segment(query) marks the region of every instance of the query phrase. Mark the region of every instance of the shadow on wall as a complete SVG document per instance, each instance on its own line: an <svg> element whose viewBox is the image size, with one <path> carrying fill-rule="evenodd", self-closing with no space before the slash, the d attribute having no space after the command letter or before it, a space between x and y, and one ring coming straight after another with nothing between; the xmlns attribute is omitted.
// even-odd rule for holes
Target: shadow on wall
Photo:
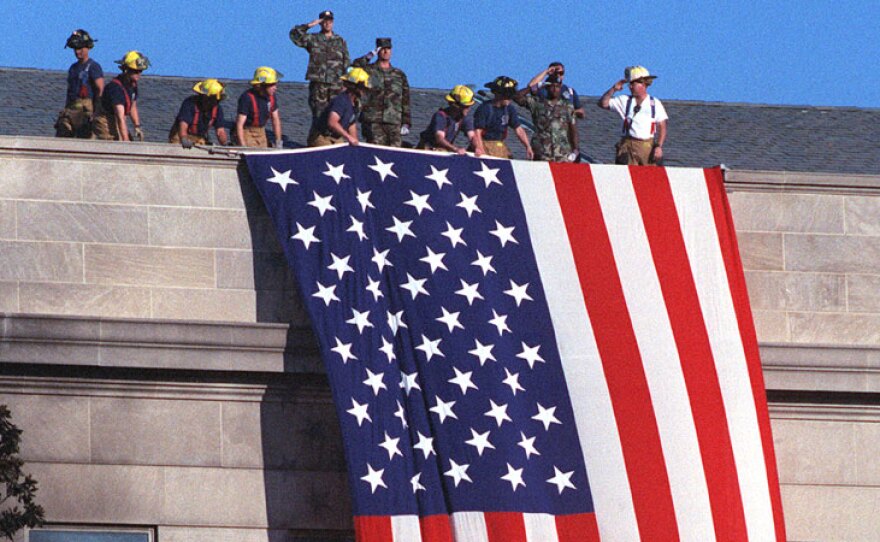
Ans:
<svg viewBox="0 0 880 542"><path fill-rule="evenodd" d="M269 542L353 542L350 503L341 435L323 365L298 292L263 202L242 161L238 168L240 187L247 214L253 250L253 271L257 322L289 324L284 357L284 373L269 379L260 407L261 445Z"/></svg>

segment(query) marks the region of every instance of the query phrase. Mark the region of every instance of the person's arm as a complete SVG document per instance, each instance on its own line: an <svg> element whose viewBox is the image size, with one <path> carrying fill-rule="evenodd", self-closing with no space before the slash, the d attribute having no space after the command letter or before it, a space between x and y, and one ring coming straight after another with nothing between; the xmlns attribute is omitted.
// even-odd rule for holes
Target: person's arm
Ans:
<svg viewBox="0 0 880 542"><path fill-rule="evenodd" d="M348 67L350 62L350 59L347 44L344 39L340 38L342 43L343 63L343 67Z"/></svg>
<svg viewBox="0 0 880 542"><path fill-rule="evenodd" d="M356 146L358 143L356 127L355 123L352 124L347 131L340 123L341 117L336 111L331 111L328 116L327 124L329 129L335 134L343 138L351 144ZM351 133L351 128L354 127L354 133Z"/></svg>
<svg viewBox="0 0 880 542"><path fill-rule="evenodd" d="M178 133L181 139L188 138L189 134L188 133L189 124L185 121L181 120L178 123Z"/></svg>
<svg viewBox="0 0 880 542"><path fill-rule="evenodd" d="M271 112L271 118L274 134L275 132L275 148L282 148L283 144L282 133L282 127L279 110L275 108L275 110Z"/></svg>
<svg viewBox="0 0 880 542"><path fill-rule="evenodd" d="M523 145L526 149L527 159L532 161L534 158L534 153L529 140L526 132L524 128L520 125L515 128L515 132L519 140Z"/></svg>
<svg viewBox="0 0 880 542"><path fill-rule="evenodd" d="M130 141L125 115L124 105L120 104L114 106L114 118L119 136L121 141Z"/></svg>
<svg viewBox="0 0 880 542"><path fill-rule="evenodd" d="M408 79L405 74L401 70L402 84L402 97L401 101L402 109L402 125L406 127L406 133L408 133L412 123L411 119L410 102L410 89Z"/></svg>
<svg viewBox="0 0 880 542"><path fill-rule="evenodd" d="M655 144L654 151L654 161L658 162L662 159L663 155L663 145L666 139L667 135L667 122L668 121L664 120L657 123L657 140Z"/></svg>
<svg viewBox="0 0 880 542"><path fill-rule="evenodd" d="M311 41L308 30L317 25L320 24L320 19L316 19L316 20L306 23L294 26L289 33L289 38L296 46L308 49L310 45Z"/></svg>
<svg viewBox="0 0 880 542"><path fill-rule="evenodd" d="M579 134L577 129L577 125L573 117L568 126L568 138L573 152L579 152Z"/></svg>
<svg viewBox="0 0 880 542"><path fill-rule="evenodd" d="M472 144L474 148L474 153L476 157L482 156L485 152L482 141L482 138L479 130L467 131L467 135Z"/></svg>
<svg viewBox="0 0 880 542"><path fill-rule="evenodd" d="M527 97L532 91L533 85L531 84L521 89L513 96L512 100L517 104L523 107L528 107L528 103Z"/></svg>
<svg viewBox="0 0 880 542"><path fill-rule="evenodd" d="M221 146L226 146L228 143L228 137L226 129L222 127L216 127L215 132L217 136L218 142Z"/></svg>
<svg viewBox="0 0 880 542"><path fill-rule="evenodd" d="M435 146L451 152L454 152L460 155L465 154L466 150L462 148L456 146L452 143L447 140L443 131L437 130L435 134L434 140Z"/></svg>
<svg viewBox="0 0 880 542"><path fill-rule="evenodd" d="M348 129L348 133L351 139L349 139L349 143L356 146L359 142L357 128L357 123L353 122Z"/></svg>
<svg viewBox="0 0 880 542"><path fill-rule="evenodd" d="M142 129L137 105L137 101L133 101L131 106L130 113L131 118L134 126L134 134L138 141L144 141L144 133ZM125 124L124 117L123 119L123 124Z"/></svg>
<svg viewBox="0 0 880 542"><path fill-rule="evenodd" d="M539 84L547 77L550 72L550 68L548 68L543 70L536 75L531 79L526 87L527 88L535 86Z"/></svg>
<svg viewBox="0 0 880 542"><path fill-rule="evenodd" d="M94 79L94 84L98 91L97 96L94 98L96 99L100 98L103 94L105 84L103 76L98 78Z"/></svg>
<svg viewBox="0 0 880 542"><path fill-rule="evenodd" d="M370 61L375 55L375 50L372 50L367 53L355 59L352 63L352 67L356 67L364 69L368 66Z"/></svg>
<svg viewBox="0 0 880 542"><path fill-rule="evenodd" d="M236 132L236 136L239 146L245 146L244 131L244 127L247 117L245 114L239 113L236 118L235 128Z"/></svg>
<svg viewBox="0 0 880 542"><path fill-rule="evenodd" d="M597 103L598 107L605 109L610 109L610 102L615 92L618 92L622 90L626 82L625 78L618 81L601 96Z"/></svg>

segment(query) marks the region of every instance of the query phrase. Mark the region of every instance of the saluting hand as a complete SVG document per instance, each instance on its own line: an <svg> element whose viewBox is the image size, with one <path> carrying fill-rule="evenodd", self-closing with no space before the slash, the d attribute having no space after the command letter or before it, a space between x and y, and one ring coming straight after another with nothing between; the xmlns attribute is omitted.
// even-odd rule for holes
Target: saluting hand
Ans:
<svg viewBox="0 0 880 542"><path fill-rule="evenodd" d="M621 91L624 87L626 83L626 79L621 79L614 84L612 88L613 88L615 92L617 92Z"/></svg>

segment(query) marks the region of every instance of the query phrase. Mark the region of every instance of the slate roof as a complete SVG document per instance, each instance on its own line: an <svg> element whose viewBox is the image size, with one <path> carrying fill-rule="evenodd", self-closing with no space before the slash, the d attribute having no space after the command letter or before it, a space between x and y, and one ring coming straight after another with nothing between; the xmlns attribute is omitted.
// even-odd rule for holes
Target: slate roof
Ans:
<svg viewBox="0 0 880 542"><path fill-rule="evenodd" d="M664 100L670 119L670 135L665 148L667 166L710 166L722 163L734 169L755 170L827 172L855 174L880 174L880 108L785 106ZM13 68L0 68L0 135L50 136L54 133L53 124L58 111L63 105L66 86L64 71ZM149 141L164 142L181 101L191 93L194 78L144 75L139 104L143 126ZM594 107L596 97L582 96L586 103L587 118L579 123L583 151L600 163L613 163L613 146L618 136L619 121L613 113ZM306 101L308 87L303 83L282 82L279 86L278 99L285 135L291 146L304 144L310 119ZM432 113L443 104L444 90L412 89L413 131L405 140L415 143L419 132L426 126ZM235 99L247 88L246 80L229 81L230 100L224 102L228 119L234 118ZM520 157L525 154L511 133L513 151Z"/></svg>

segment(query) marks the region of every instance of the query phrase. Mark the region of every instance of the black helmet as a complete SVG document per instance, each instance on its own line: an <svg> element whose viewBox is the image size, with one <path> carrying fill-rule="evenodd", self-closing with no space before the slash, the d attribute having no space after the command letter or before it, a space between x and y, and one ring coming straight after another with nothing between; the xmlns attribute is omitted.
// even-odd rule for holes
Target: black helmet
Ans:
<svg viewBox="0 0 880 542"><path fill-rule="evenodd" d="M96 40L92 39L88 32L82 29L77 29L68 38L65 46L74 49L87 48L92 49Z"/></svg>
<svg viewBox="0 0 880 542"><path fill-rule="evenodd" d="M500 76L485 85L485 86L496 94L506 96L512 96L516 93L518 84L516 80L506 76Z"/></svg>

